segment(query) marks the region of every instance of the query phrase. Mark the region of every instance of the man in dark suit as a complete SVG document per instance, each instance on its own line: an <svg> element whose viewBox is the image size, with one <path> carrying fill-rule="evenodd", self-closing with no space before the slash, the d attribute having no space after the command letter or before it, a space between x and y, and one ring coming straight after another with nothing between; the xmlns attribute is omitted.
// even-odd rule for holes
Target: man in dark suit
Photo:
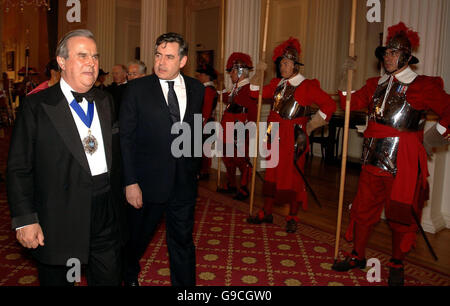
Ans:
<svg viewBox="0 0 450 306"><path fill-rule="evenodd" d="M122 98L127 85L128 84L127 79L127 67L122 64L118 64L113 66L112 71L113 81L110 85L105 88L112 96L114 100L114 106L116 110L116 115L119 115Z"/></svg>
<svg viewBox="0 0 450 306"><path fill-rule="evenodd" d="M24 247L32 249L32 253L38 262L38 272L41 285L57 286L72 285L70 276L77 276L73 268L79 267L74 263L87 264L86 274L88 285L119 285L121 278L121 265L120 250L123 234L121 206L125 207L120 200L122 192L121 183L118 124L112 120L114 111L111 96L98 89L92 88L98 74L99 57L93 34L87 30L75 30L65 35L58 44L56 55L61 71L61 83L26 98L16 122L11 140L7 173L7 187L13 227L17 233L17 239Z"/></svg>
<svg viewBox="0 0 450 306"><path fill-rule="evenodd" d="M140 271L139 261L146 249L161 218L165 213L167 234L166 238L169 254L172 286L192 286L196 284L195 263L195 248L192 236L194 221L194 211L197 192L196 174L200 165L201 157L195 159L191 153L177 158L171 150L172 143L178 136L171 133L172 126L183 124L189 126L194 132L194 115L198 115L201 124L201 119L204 87L199 81L181 74L179 70L185 66L187 59L187 45L182 37L174 32L160 35L156 43L154 67L155 74L134 80L128 84L122 103L120 117L121 130L120 132L127 200L130 205L130 216L129 220L131 236L127 251L127 264L125 279L126 285L138 285L138 275ZM193 133L187 133L182 135L194 140ZM201 145L201 134L198 138Z"/></svg>

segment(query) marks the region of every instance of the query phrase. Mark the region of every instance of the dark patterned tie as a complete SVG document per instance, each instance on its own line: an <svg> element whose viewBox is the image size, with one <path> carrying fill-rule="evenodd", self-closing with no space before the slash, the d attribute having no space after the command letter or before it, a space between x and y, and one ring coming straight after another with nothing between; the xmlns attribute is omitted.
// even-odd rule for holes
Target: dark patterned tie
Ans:
<svg viewBox="0 0 450 306"><path fill-rule="evenodd" d="M168 105L171 118L173 123L181 121L180 120L180 113L178 101L176 94L174 90L174 81L167 81L169 87L168 96Z"/></svg>

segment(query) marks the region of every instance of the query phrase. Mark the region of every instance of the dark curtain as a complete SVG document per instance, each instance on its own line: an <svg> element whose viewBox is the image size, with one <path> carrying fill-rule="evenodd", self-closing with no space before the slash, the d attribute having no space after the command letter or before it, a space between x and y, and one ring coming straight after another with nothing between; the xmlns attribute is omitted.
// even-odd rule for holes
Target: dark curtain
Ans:
<svg viewBox="0 0 450 306"><path fill-rule="evenodd" d="M58 0L50 0L50 2L51 10L47 12L47 23L48 35L49 57L50 59L55 57L56 49L58 41Z"/></svg>

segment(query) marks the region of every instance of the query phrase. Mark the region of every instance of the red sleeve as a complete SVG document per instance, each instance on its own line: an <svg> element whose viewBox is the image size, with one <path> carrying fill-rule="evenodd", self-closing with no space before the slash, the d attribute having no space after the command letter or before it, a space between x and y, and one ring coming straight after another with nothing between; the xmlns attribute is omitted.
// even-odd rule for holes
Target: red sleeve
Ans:
<svg viewBox="0 0 450 306"><path fill-rule="evenodd" d="M206 87L205 89L204 102L202 112L202 116L204 120L206 120L210 118L212 114L213 110L213 108L214 100L216 96L216 92L213 88L209 87Z"/></svg>
<svg viewBox="0 0 450 306"><path fill-rule="evenodd" d="M264 99L268 99L273 98L274 93L281 79L277 78L273 78L267 86L266 84L263 88L263 92L262 96ZM250 93L251 97L257 99L259 96L259 90L255 91L250 91Z"/></svg>
<svg viewBox="0 0 450 306"><path fill-rule="evenodd" d="M370 104L373 95L378 85L378 81L381 77L369 78L366 83L362 88L355 92L351 94L351 111L358 110L365 108ZM346 102L346 96L342 95L342 91L339 91L340 101L342 110L345 110Z"/></svg>
<svg viewBox="0 0 450 306"><path fill-rule="evenodd" d="M295 100L299 102L302 105L308 105L315 104L319 106L320 111L326 115L326 120L329 121L332 115L336 110L336 102L325 92L320 88L320 82L315 79L313 80L304 80L297 88L295 92Z"/></svg>
<svg viewBox="0 0 450 306"><path fill-rule="evenodd" d="M448 133L450 129L450 95L445 92L442 78L426 76L421 75L417 77L415 81L411 85L407 92L407 100L415 109L424 109L428 110L430 109L436 113L440 117L439 124L446 128Z"/></svg>

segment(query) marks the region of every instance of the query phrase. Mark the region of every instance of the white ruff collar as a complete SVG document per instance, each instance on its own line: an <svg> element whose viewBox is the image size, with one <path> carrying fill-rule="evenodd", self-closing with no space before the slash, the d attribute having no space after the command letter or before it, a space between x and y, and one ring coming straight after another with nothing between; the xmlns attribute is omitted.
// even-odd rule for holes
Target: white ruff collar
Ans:
<svg viewBox="0 0 450 306"><path fill-rule="evenodd" d="M285 82L288 81L292 86L296 87L300 85L306 78L302 75L299 73L293 77L289 79L282 79L278 85L280 85Z"/></svg>
<svg viewBox="0 0 450 306"><path fill-rule="evenodd" d="M417 73L416 73L408 66L406 69L399 73L394 75L394 77L400 81L401 83L408 84L412 83L418 75ZM385 82L389 79L391 75L387 74L385 74L379 79L378 84L381 84Z"/></svg>
<svg viewBox="0 0 450 306"><path fill-rule="evenodd" d="M214 86L214 82L213 81L209 81L202 84L206 87L210 86Z"/></svg>
<svg viewBox="0 0 450 306"><path fill-rule="evenodd" d="M243 87L244 86L250 83L249 78L246 78L244 79L237 84L237 88Z"/></svg>

